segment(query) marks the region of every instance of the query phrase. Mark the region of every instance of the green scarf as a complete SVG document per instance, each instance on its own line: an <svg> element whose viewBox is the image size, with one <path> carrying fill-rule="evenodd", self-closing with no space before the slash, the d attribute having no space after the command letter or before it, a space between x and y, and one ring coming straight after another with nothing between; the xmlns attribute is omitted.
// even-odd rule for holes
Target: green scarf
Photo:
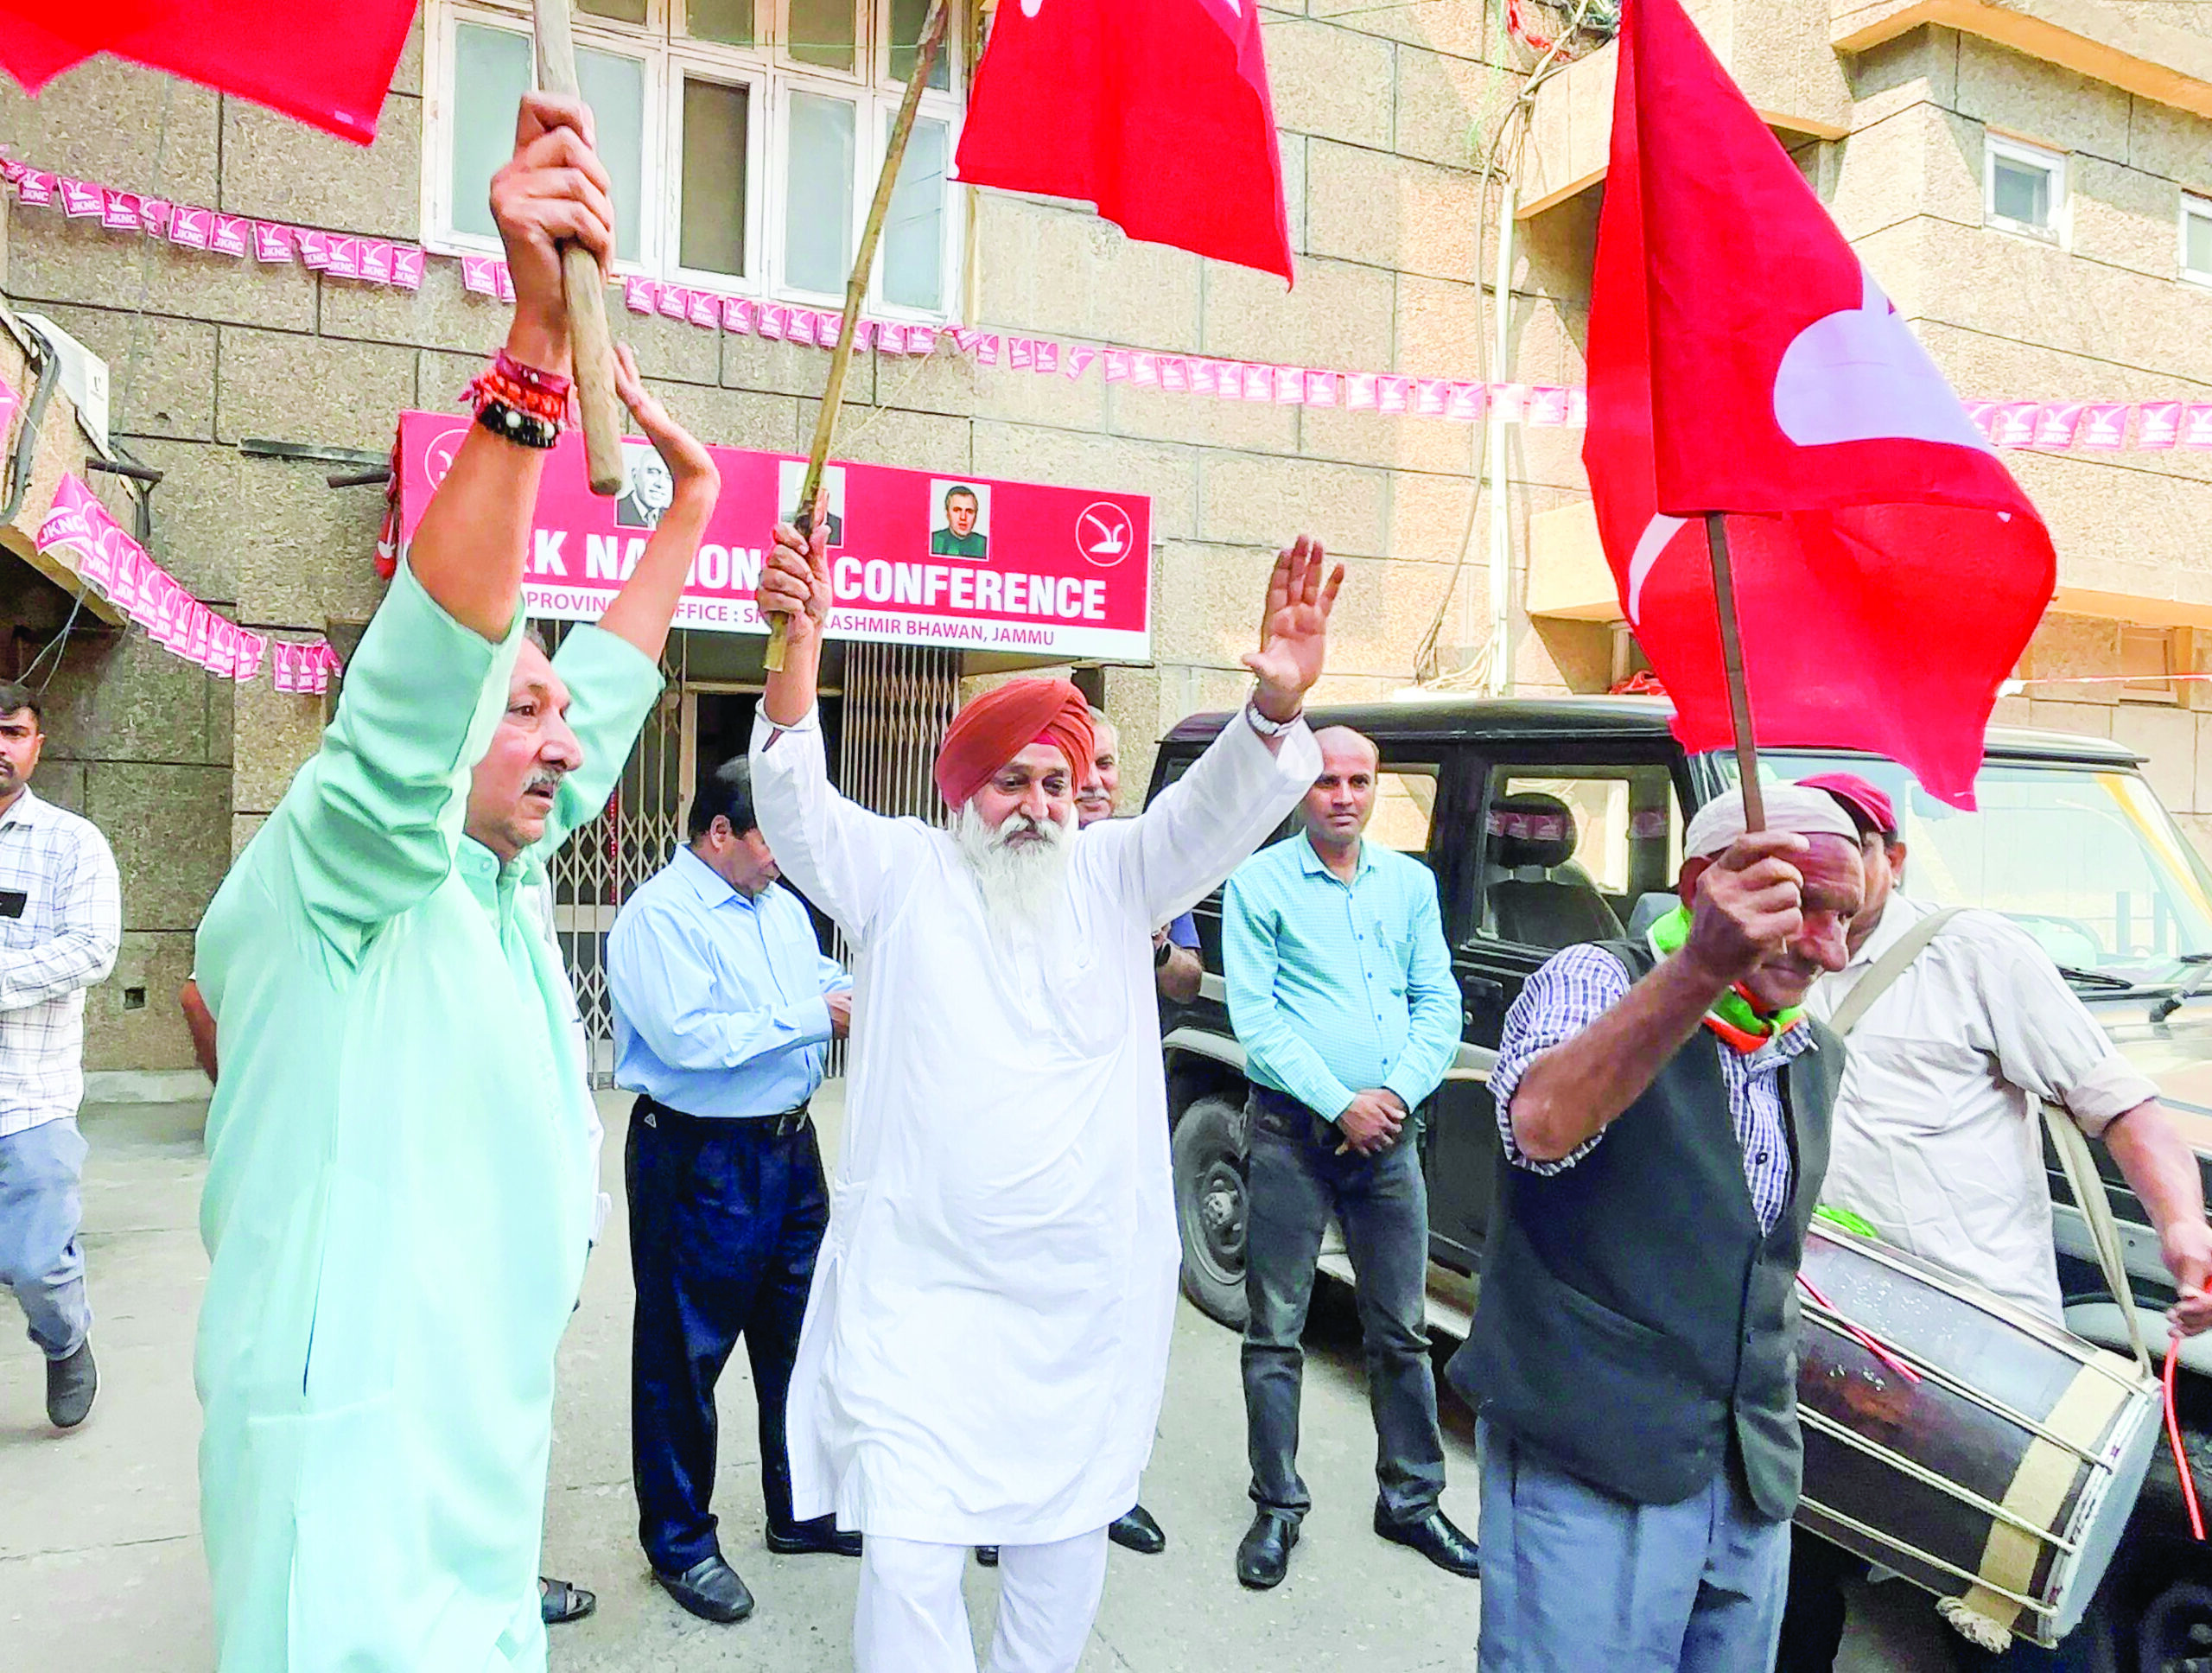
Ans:
<svg viewBox="0 0 2212 1673"><path fill-rule="evenodd" d="M1721 995L1707 1014L1706 1023L1720 1038L1740 1052L1749 1053L1795 1026L1802 1016L1802 1007L1790 1008L1771 1015L1759 1014L1748 993L1738 984ZM1679 906L1650 926L1647 939L1656 955L1663 959L1681 949L1688 939L1693 919L1688 907Z"/></svg>

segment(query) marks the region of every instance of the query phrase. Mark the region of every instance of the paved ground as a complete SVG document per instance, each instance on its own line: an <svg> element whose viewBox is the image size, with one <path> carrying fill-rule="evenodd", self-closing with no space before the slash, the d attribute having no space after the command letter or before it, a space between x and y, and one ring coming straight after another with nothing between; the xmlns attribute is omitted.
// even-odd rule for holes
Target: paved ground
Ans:
<svg viewBox="0 0 2212 1673"><path fill-rule="evenodd" d="M104 1387L94 1417L76 1434L58 1438L43 1423L41 1366L3 1301L0 1313L0 1669L65 1668L74 1673L198 1673L213 1661L207 1591L196 1530L194 1450L200 1425L190 1380L190 1341L205 1264L195 1227L201 1164L199 1107L116 1107L87 1112L86 1233ZM1235 1338L1186 1308L1179 1321L1160 1439L1144 1493L1172 1540L1160 1559L1114 1552L1104 1604L1082 1673L1471 1670L1478 1591L1370 1533L1372 1441L1356 1350L1333 1337L1309 1357L1302 1468L1318 1503L1283 1588L1254 1596L1233 1583L1230 1554L1248 1514ZM848 1668L854 1565L830 1558L772 1558L760 1545L751 1391L741 1353L723 1384L726 1446L716 1501L725 1518L725 1549L761 1600L753 1620L732 1629L693 1621L652 1587L636 1547L627 1458L628 1269L619 1205L564 1346L545 1566L599 1591L598 1616L554 1635L557 1673L684 1673L730 1667L823 1673ZM1922 1614L1897 1597L1854 1638L1845 1663L1856 1673L1944 1666ZM1455 1411L1447 1438L1453 1482L1446 1506L1471 1531L1477 1521L1469 1427ZM994 1580L972 1568L969 1594L978 1621L987 1624Z"/></svg>

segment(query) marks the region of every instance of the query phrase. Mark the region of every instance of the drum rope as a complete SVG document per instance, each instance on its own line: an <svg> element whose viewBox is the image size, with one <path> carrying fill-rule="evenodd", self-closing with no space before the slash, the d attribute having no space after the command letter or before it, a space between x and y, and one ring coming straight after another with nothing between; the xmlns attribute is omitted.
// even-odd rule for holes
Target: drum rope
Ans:
<svg viewBox="0 0 2212 1673"><path fill-rule="evenodd" d="M2195 1539L2201 1543L2206 1541L2206 1530L2193 1479L2193 1472L2183 1447L2178 1419L2176 1384L2176 1374L2180 1339L2177 1334L2169 1338L2163 1374L2164 1421L2167 1436L2175 1460L2178 1480Z"/></svg>

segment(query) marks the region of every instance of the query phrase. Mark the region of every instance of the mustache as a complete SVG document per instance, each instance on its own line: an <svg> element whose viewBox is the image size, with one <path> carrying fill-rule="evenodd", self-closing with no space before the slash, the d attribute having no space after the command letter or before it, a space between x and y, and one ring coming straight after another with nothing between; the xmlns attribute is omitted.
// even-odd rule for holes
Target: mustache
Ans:
<svg viewBox="0 0 2212 1673"><path fill-rule="evenodd" d="M560 785L568 774L565 768L546 768L535 774L524 786L524 794L541 792L549 796L556 793Z"/></svg>

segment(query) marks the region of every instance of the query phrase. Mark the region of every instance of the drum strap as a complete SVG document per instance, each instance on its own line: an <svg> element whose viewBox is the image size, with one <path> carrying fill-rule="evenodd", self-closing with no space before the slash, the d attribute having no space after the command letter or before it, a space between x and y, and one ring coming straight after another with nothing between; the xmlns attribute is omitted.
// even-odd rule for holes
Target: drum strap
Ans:
<svg viewBox="0 0 2212 1673"><path fill-rule="evenodd" d="M1839 1035L1847 1037L1874 1002L1883 996L1956 914L1960 908L1940 909L1920 919L1893 944L1859 981L1829 1020L1829 1027Z"/></svg>

